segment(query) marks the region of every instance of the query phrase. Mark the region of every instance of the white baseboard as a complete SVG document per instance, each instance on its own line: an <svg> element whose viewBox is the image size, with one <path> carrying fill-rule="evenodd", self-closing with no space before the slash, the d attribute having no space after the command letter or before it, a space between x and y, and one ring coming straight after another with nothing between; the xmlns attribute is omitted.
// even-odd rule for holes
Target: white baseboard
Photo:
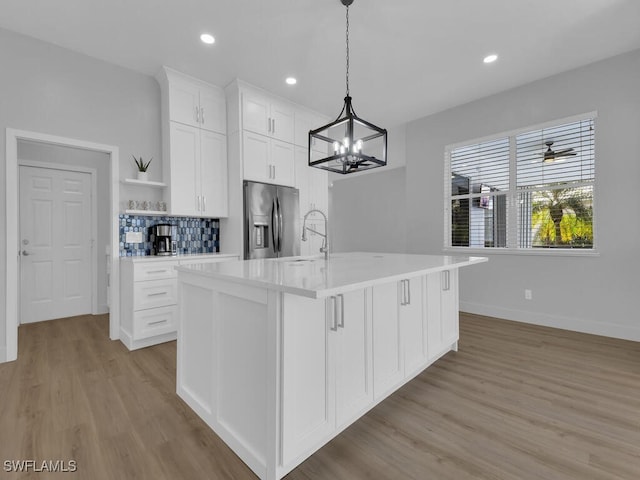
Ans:
<svg viewBox="0 0 640 480"><path fill-rule="evenodd" d="M460 301L460 311L475 314L532 324L591 334L634 341L640 341L640 328L603 322L596 322L573 317L560 316L506 308L487 305L471 302Z"/></svg>
<svg viewBox="0 0 640 480"><path fill-rule="evenodd" d="M97 311L96 313L97 315L109 313L109 308L107 304L97 305Z"/></svg>

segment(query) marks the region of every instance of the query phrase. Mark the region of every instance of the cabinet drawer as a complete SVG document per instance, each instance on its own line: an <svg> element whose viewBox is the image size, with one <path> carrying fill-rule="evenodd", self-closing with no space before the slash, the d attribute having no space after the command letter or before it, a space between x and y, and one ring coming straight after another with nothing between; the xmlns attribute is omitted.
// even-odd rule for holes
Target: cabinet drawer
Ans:
<svg viewBox="0 0 640 480"><path fill-rule="evenodd" d="M144 282L139 282L134 285L134 309L135 311L157 307L167 306L176 304L177 300L177 279L166 279L164 280L155 280Z"/></svg>
<svg viewBox="0 0 640 480"><path fill-rule="evenodd" d="M178 266L178 261L158 261L153 263L135 264L134 267L134 281L136 282L150 280L177 278L177 273L174 267Z"/></svg>
<svg viewBox="0 0 640 480"><path fill-rule="evenodd" d="M133 336L134 340L143 339L176 331L177 321L177 306L172 306L162 307L145 310L134 313L133 330Z"/></svg>

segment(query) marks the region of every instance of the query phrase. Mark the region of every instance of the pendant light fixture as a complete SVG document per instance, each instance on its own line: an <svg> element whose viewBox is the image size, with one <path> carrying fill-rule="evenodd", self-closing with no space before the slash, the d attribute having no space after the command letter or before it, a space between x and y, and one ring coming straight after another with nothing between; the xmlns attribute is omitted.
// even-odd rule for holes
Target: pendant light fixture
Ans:
<svg viewBox="0 0 640 480"><path fill-rule="evenodd" d="M346 8L346 94L342 110L335 121L309 132L309 156L308 165L342 174L347 174L383 166L387 164L387 130L376 126L358 117L353 108L349 88L349 7L355 0L339 0ZM327 153L325 158L315 158L316 152Z"/></svg>

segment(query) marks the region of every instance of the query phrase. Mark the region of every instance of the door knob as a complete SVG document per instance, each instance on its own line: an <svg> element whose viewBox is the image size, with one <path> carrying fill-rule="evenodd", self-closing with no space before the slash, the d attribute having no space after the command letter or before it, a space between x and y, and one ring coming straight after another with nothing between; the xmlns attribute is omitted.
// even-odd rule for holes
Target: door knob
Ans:
<svg viewBox="0 0 640 480"><path fill-rule="evenodd" d="M22 253L23 256L28 256L31 254L29 253L25 250L23 250Z"/></svg>

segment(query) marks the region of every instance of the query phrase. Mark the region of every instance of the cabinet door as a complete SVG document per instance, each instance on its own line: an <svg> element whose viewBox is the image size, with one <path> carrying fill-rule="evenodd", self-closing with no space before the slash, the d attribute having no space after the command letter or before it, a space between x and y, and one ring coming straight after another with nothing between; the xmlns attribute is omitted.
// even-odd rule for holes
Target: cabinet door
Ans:
<svg viewBox="0 0 640 480"><path fill-rule="evenodd" d="M293 144L294 142L294 110L291 105L272 99L270 107L271 129L271 136L276 139Z"/></svg>
<svg viewBox="0 0 640 480"><path fill-rule="evenodd" d="M323 299L310 299L294 295L283 294L282 355L281 373L282 393L281 427L282 443L282 460L284 465L294 460L300 455L316 449L333 431L335 426L335 366L330 349L335 332L329 329L327 307L328 302Z"/></svg>
<svg viewBox="0 0 640 480"><path fill-rule="evenodd" d="M242 128L246 130L264 135L270 135L270 103L268 98L254 92L242 92Z"/></svg>
<svg viewBox="0 0 640 480"><path fill-rule="evenodd" d="M382 398L391 390L401 383L404 377L403 358L402 354L399 315L399 281L385 284L372 287L372 301L373 355L374 391L376 399Z"/></svg>
<svg viewBox="0 0 640 480"><path fill-rule="evenodd" d="M270 140L268 137L245 131L243 134L243 157L244 179L270 183L271 165L268 163L270 151Z"/></svg>
<svg viewBox="0 0 640 480"><path fill-rule="evenodd" d="M200 158L200 132L198 128L171 122L170 129L170 201L170 212L174 215L197 215L198 213L196 181L197 175L196 169Z"/></svg>
<svg viewBox="0 0 640 480"><path fill-rule="evenodd" d="M309 180L309 194L310 208L320 210L328 215L328 172L323 170L308 166L309 170L308 176ZM314 151L312 154L317 155Z"/></svg>
<svg viewBox="0 0 640 480"><path fill-rule="evenodd" d="M458 290L458 269L453 269L442 272L441 277L441 310L442 332L443 345L450 346L458 341L459 333L459 313L458 298L457 294Z"/></svg>
<svg viewBox="0 0 640 480"><path fill-rule="evenodd" d="M226 217L228 213L227 190L227 167L226 144L226 137L222 134L201 130L200 140L201 142L200 175L199 176L201 188L201 214L205 217Z"/></svg>
<svg viewBox="0 0 640 480"><path fill-rule="evenodd" d="M458 311L457 288L457 270L453 270L434 273L427 276L427 348L429 361L433 361L440 357L450 349L458 339Z"/></svg>
<svg viewBox="0 0 640 480"><path fill-rule="evenodd" d="M273 139L271 142L270 156L271 174L271 178L270 183L274 183L280 185L291 186L295 186L294 161L294 145Z"/></svg>
<svg viewBox="0 0 640 480"><path fill-rule="evenodd" d="M219 133L226 134L226 101L224 95L216 91L204 88L200 89L200 125L202 129Z"/></svg>
<svg viewBox="0 0 640 480"><path fill-rule="evenodd" d="M336 356L336 418L338 428L356 418L373 402L373 394L371 356L371 329L368 312L366 290L359 290L338 295L334 299L335 305L334 316L337 312L337 338L338 342Z"/></svg>
<svg viewBox="0 0 640 480"><path fill-rule="evenodd" d="M423 306L424 290L423 282L425 277L417 277L404 280L400 284L400 318L402 334L402 346L404 358L404 367L405 377L412 375L423 368L426 363L426 347L425 342L426 318Z"/></svg>
<svg viewBox="0 0 640 480"><path fill-rule="evenodd" d="M299 146L304 147L308 149L309 143L308 134L310 130L316 129L330 122L328 118L306 111L295 111L294 138L294 143ZM323 145L316 143L315 138L311 146L312 150L317 149L322 149Z"/></svg>
<svg viewBox="0 0 640 480"><path fill-rule="evenodd" d="M299 147L295 147L294 167L295 177L295 186L299 191L299 212L303 217L309 209L309 173L307 148Z"/></svg>
<svg viewBox="0 0 640 480"><path fill-rule="evenodd" d="M169 112L170 120L184 124L197 127L199 126L199 88L191 83L177 80L172 80L170 84L169 103L170 101Z"/></svg>

